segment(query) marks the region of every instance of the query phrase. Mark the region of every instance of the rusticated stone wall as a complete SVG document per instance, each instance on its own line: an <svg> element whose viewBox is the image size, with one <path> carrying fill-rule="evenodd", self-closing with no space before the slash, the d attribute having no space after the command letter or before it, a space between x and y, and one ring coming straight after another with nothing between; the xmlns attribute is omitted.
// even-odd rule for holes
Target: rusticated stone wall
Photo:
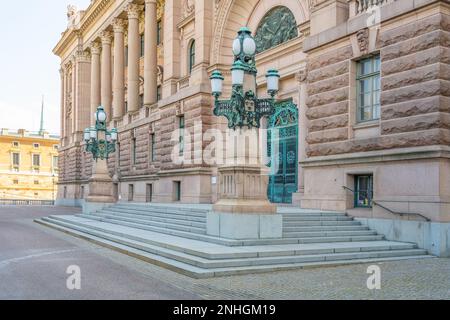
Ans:
<svg viewBox="0 0 450 320"><path fill-rule="evenodd" d="M375 47L380 53L382 63L381 68L382 82L381 105L381 118L379 122L379 135L357 139L352 134L355 117L351 111L352 87L356 82L352 73L352 65L355 55L351 44L345 44L337 49L323 49L323 53L313 55L309 60L307 115L309 124L307 141L309 145L307 151L309 157L420 146L439 145L448 145L450 140L450 17L442 12L390 28L381 28Z"/></svg>
<svg viewBox="0 0 450 320"><path fill-rule="evenodd" d="M81 155L82 154L80 146L75 146L70 148L63 150L59 152L59 164L60 168L59 183L69 182L81 179L82 172L82 168Z"/></svg>

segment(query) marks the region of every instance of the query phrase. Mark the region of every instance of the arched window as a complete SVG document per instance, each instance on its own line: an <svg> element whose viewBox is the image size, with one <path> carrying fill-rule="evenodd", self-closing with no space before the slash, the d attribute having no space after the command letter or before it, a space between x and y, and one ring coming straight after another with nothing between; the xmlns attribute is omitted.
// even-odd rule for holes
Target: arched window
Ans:
<svg viewBox="0 0 450 320"><path fill-rule="evenodd" d="M298 37L297 23L293 14L287 7L279 6L268 12L261 21L257 29L255 36L255 40L257 44L257 53L260 53L285 42Z"/></svg>
<svg viewBox="0 0 450 320"><path fill-rule="evenodd" d="M192 41L189 47L189 73L190 75L195 64L195 41L196 40Z"/></svg>

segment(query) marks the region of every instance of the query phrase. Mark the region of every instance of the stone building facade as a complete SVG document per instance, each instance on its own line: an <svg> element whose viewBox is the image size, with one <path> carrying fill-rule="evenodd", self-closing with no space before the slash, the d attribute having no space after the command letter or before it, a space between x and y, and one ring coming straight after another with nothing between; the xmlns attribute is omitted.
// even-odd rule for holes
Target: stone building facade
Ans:
<svg viewBox="0 0 450 320"><path fill-rule="evenodd" d="M212 71L218 69L225 75L225 96L230 93L230 68L233 58L231 47L238 28L248 26L253 32L257 42L258 92L265 93L265 72L274 67L281 73L279 100L293 102L298 110L280 110L264 125L270 130L277 128L286 133L279 141L282 146L277 154L271 154L272 162L282 163L280 169L270 177L269 195L272 201L293 203L304 208L346 210L393 239L410 240L439 253L449 249L450 164L449 160L450 44L450 2L445 0L155 0L93 0L87 10L79 11L70 6L68 14L69 25L53 52L61 58L61 127L59 204L80 205L88 191L88 180L92 172L92 158L84 152L83 129L92 125L94 109L101 103L111 117L110 125L119 129L119 149L109 160L110 174L114 177L117 199L121 201L154 202L215 203L218 191L217 165L205 163L202 152L192 154L189 163L177 164L173 161L174 131L184 132L183 140L193 140L192 146L207 147L207 131L213 128L226 129L226 120L213 116L209 77Z"/></svg>
<svg viewBox="0 0 450 320"><path fill-rule="evenodd" d="M16 131L5 129L1 129L0 134L0 200L38 200L53 201L56 197L58 177L58 146L60 141L59 136L51 135L44 131L36 132L32 132L21 129Z"/></svg>

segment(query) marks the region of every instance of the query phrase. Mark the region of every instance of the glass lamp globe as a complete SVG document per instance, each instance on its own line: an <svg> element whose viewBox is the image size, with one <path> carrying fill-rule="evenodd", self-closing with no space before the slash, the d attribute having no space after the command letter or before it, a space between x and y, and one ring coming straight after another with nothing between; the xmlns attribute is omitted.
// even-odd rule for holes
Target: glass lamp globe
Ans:
<svg viewBox="0 0 450 320"><path fill-rule="evenodd" d="M251 56L255 55L256 51L256 43L252 36L248 36L250 37L245 38L243 42L243 50L245 54L246 55Z"/></svg>
<svg viewBox="0 0 450 320"><path fill-rule="evenodd" d="M97 129L96 131L95 127L92 127L88 130L90 130L90 138L94 140L98 139L97 138Z"/></svg>
<svg viewBox="0 0 450 320"><path fill-rule="evenodd" d="M219 97L222 93L223 83L224 78L219 70L215 70L212 74L210 78L211 82L211 86L213 95L218 95Z"/></svg>
<svg viewBox="0 0 450 320"><path fill-rule="evenodd" d="M99 122L105 122L107 118L107 116L103 108L104 107L99 107L96 113L96 120Z"/></svg>
<svg viewBox="0 0 450 320"><path fill-rule="evenodd" d="M270 94L271 94L275 93L279 91L279 82L280 76L278 71L273 69L270 70L269 69L266 75L267 83L267 89Z"/></svg>
<svg viewBox="0 0 450 320"><path fill-rule="evenodd" d="M85 141L89 141L91 137L90 134L90 129L88 128L84 130L84 139Z"/></svg>
<svg viewBox="0 0 450 320"><path fill-rule="evenodd" d="M237 85L242 86L244 81L244 77L245 71L246 69L244 64L239 60L233 64L233 65L231 69L232 77L232 85Z"/></svg>
<svg viewBox="0 0 450 320"><path fill-rule="evenodd" d="M113 128L111 131L111 137L112 141L117 141L118 139L118 134L117 129Z"/></svg>
<svg viewBox="0 0 450 320"><path fill-rule="evenodd" d="M233 54L236 56L240 55L241 51L241 43L240 38L236 38L233 43L232 48Z"/></svg>

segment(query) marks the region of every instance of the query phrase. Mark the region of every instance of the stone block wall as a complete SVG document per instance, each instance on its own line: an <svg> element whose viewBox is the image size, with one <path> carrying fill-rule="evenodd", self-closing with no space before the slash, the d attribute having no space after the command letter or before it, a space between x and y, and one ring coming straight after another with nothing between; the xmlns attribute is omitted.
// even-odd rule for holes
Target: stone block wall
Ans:
<svg viewBox="0 0 450 320"><path fill-rule="evenodd" d="M368 137L358 138L354 136L355 114L350 108L353 97L352 88L356 83L352 69L358 56L349 39L329 48L325 48L318 53L313 53L309 61L307 115L309 122L307 140L309 144L307 152L309 157L326 156L350 153L435 145L448 145L450 141L449 109L450 101L450 30L449 26L450 16L442 12L430 12L428 16L401 23L396 26L381 27L377 34L375 53L379 52L381 57L381 72L382 80L380 134Z"/></svg>

